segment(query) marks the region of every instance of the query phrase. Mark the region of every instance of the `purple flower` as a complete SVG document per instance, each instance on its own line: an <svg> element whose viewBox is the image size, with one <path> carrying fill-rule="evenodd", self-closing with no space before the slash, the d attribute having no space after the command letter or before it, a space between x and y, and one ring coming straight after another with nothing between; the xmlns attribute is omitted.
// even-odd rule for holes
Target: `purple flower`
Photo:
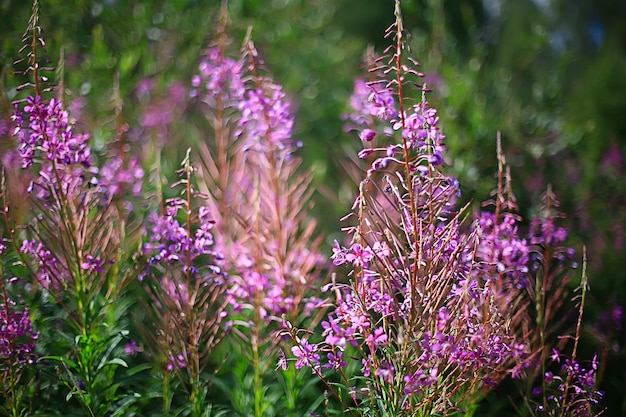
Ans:
<svg viewBox="0 0 626 417"><path fill-rule="evenodd" d="M531 222L531 244L542 245L556 246L564 242L567 238L567 232L565 228L556 226L554 223L554 219L549 217L543 220L537 217L534 217Z"/></svg>
<svg viewBox="0 0 626 417"><path fill-rule="evenodd" d="M287 370L288 368L288 364L286 356L283 350L281 348L279 351L279 359L276 366L275 370L281 369L283 370Z"/></svg>
<svg viewBox="0 0 626 417"><path fill-rule="evenodd" d="M192 85L197 88L203 85L205 90L204 100L212 105L219 95L227 106L231 105L235 100L239 100L244 94L243 67L241 61L232 59L225 56L223 49L216 47L211 47L207 51L205 56L199 64L199 74L194 76L192 80ZM192 95L200 94L196 91Z"/></svg>
<svg viewBox="0 0 626 417"><path fill-rule="evenodd" d="M70 275L62 263L58 261L51 251L46 248L40 241L34 240L23 240L19 251L29 256L34 260L34 264L38 266L37 272L37 279L44 288L49 289L51 286L55 289L61 288Z"/></svg>
<svg viewBox="0 0 626 417"><path fill-rule="evenodd" d="M352 327L345 328L336 321L338 320L329 316L329 321L323 321L321 326L325 329L322 334L325 338L325 343L331 346L336 346L343 350L346 346L346 342L350 342L355 347L358 343L354 337L355 335L354 328Z"/></svg>
<svg viewBox="0 0 626 417"><path fill-rule="evenodd" d="M344 264L346 261L346 255L347 249L344 247L340 246L336 239L335 239L332 250L333 252L331 258L333 261L333 263L337 266Z"/></svg>
<svg viewBox="0 0 626 417"><path fill-rule="evenodd" d="M139 353L143 351L143 348L137 344L136 340L131 340L125 344L125 346L124 351L126 355L131 356L135 356Z"/></svg>
<svg viewBox="0 0 626 417"><path fill-rule="evenodd" d="M103 270L102 266L102 262L100 258L95 258L91 255L87 255L84 262L81 263L81 268L88 271L89 272L94 272L101 273Z"/></svg>
<svg viewBox="0 0 626 417"><path fill-rule="evenodd" d="M347 362L343 358L343 353L341 350L337 350L335 353L331 352L327 354L328 362L324 366L325 368L338 370L347 366Z"/></svg>
<svg viewBox="0 0 626 417"><path fill-rule="evenodd" d="M374 351L378 347L382 345L386 342L388 338L383 327L378 327L366 338L366 342L370 348L371 351Z"/></svg>
<svg viewBox="0 0 626 417"><path fill-rule="evenodd" d="M381 362L376 370L376 376L382 378L385 382L389 384L393 383L395 375L395 368L392 363L385 360L381 361Z"/></svg>
<svg viewBox="0 0 626 417"><path fill-rule="evenodd" d="M397 111L395 105L395 101L392 92L388 89L381 85L381 83L374 83L369 85L371 91L368 97L368 102L372 104L369 108L370 114L382 120L391 120L397 116Z"/></svg>
<svg viewBox="0 0 626 417"><path fill-rule="evenodd" d="M305 366L311 367L315 369L320 365L319 361L320 357L317 351L317 344L310 344L306 338L299 339L298 345L291 348L292 352L297 359L295 366L297 370Z"/></svg>
<svg viewBox="0 0 626 417"><path fill-rule="evenodd" d="M367 126L371 123L373 117L384 120L389 120L394 118L397 114L394 98L390 90L386 89L384 83L380 82L368 83L361 79L356 79L354 83L354 89L350 99L351 113L345 115L342 117L352 123L347 126L348 130L355 128Z"/></svg>
<svg viewBox="0 0 626 417"><path fill-rule="evenodd" d="M144 172L137 158L131 158L125 167L124 159L115 156L108 159L100 171L98 178L98 184L107 199L110 199L122 197L127 192L137 197L142 195Z"/></svg>
<svg viewBox="0 0 626 417"><path fill-rule="evenodd" d="M516 216L509 213L503 213L498 220L493 213L482 212L476 222L475 228L477 229L479 242L476 251L476 259L484 263L484 267L477 269L477 274L483 274L483 278L494 279L500 276L507 278L512 285L518 288L522 288L529 284L528 274L529 270L529 256L531 249L526 240L519 236Z"/></svg>
<svg viewBox="0 0 626 417"><path fill-rule="evenodd" d="M359 135L362 141L367 142L371 142L376 136L376 132L370 129L363 129Z"/></svg>
<svg viewBox="0 0 626 417"><path fill-rule="evenodd" d="M19 144L18 150L22 159L22 167L31 167L37 157L41 163L52 163L58 167L66 165L80 165L87 168L91 165L91 159L90 148L86 145L90 136L73 133L73 127L69 121L68 113L64 110L61 102L53 99L46 103L40 96L27 98L27 103L23 110L24 114L28 115L28 125L24 125L23 118L17 106L13 119L15 126L14 135L18 138Z"/></svg>
<svg viewBox="0 0 626 417"><path fill-rule="evenodd" d="M548 408L543 410L548 412L548 415L565 415L588 416L596 415L592 412L594 406L597 404L602 395L602 393L594 389L595 383L595 375L597 371L597 356L591 362L591 366L588 370L576 361L568 357L561 358L556 352L552 359L562 362L560 374L556 375L551 372L546 372L544 376L544 381L547 386L547 390L543 393L548 400ZM542 393L542 389L536 389L538 395Z"/></svg>
<svg viewBox="0 0 626 417"><path fill-rule="evenodd" d="M359 151L358 156L360 159L364 159L368 157L373 153L376 152L376 149L368 148L362 149L364 150Z"/></svg>
<svg viewBox="0 0 626 417"><path fill-rule="evenodd" d="M151 226L149 236L149 243L145 245L145 252L152 255L148 262L151 267L162 262L167 264L176 263L182 263L187 268L192 268L192 272L197 272L193 265L196 259L204 255L211 255L215 258L220 259L221 255L211 250L213 239L211 232L214 222L210 216L207 208L200 208L197 219L198 225L194 233L190 236L187 229L179 221L178 217L180 211L187 211L187 201L175 198L168 201L165 214L160 216L152 213L149 218Z"/></svg>
<svg viewBox="0 0 626 417"><path fill-rule="evenodd" d="M170 355L168 359L168 361L166 365L166 370L168 371L172 371L176 369L182 369L187 367L187 363L184 355L180 354L176 354L178 355Z"/></svg>
<svg viewBox="0 0 626 417"><path fill-rule="evenodd" d="M371 371L373 367L372 362L372 356L370 355L366 357L368 358L362 358L361 363L362 363L362 367L361 371L364 377L366 377L366 378L371 376Z"/></svg>
<svg viewBox="0 0 626 417"><path fill-rule="evenodd" d="M403 378L405 384L405 388L403 389L403 393L412 395L419 394L423 388L432 385L437 382L437 374L438 374L436 369L432 369L428 374L421 370L418 370L411 374L407 375Z"/></svg>
<svg viewBox="0 0 626 417"><path fill-rule="evenodd" d="M266 148L274 150L284 157L289 156L297 147L292 138L292 133L294 118L290 111L290 104L280 86L266 81L261 88L254 90L247 90L244 99L239 102L238 106L241 116L238 123L239 129L234 133L243 140L244 148L250 152L262 152Z"/></svg>
<svg viewBox="0 0 626 417"><path fill-rule="evenodd" d="M373 258L373 254L370 248L368 247L363 248L361 244L353 244L349 252L347 252L345 256L345 260L352 263L356 267L368 267L369 261Z"/></svg>
<svg viewBox="0 0 626 417"><path fill-rule="evenodd" d="M30 315L28 310L18 311L11 311L5 306L1 306L0 311L0 365L6 360L16 363L27 363L31 361L35 358L35 341L38 339L39 333L33 331Z"/></svg>

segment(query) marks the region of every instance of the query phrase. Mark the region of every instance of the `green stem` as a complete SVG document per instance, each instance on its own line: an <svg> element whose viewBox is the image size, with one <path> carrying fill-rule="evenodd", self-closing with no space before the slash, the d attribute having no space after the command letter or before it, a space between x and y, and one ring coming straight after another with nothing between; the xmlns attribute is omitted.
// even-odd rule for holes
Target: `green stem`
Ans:
<svg viewBox="0 0 626 417"><path fill-rule="evenodd" d="M255 412L255 417L262 417L263 412L263 408L264 396L262 390L262 378L263 376L261 372L260 356L258 342L258 328L255 328L255 334L252 339L253 355L254 380Z"/></svg>
<svg viewBox="0 0 626 417"><path fill-rule="evenodd" d="M170 384L169 377L170 375L168 371L165 371L163 375L163 384L162 388L163 392L163 405L164 417L170 416L171 412L171 403Z"/></svg>

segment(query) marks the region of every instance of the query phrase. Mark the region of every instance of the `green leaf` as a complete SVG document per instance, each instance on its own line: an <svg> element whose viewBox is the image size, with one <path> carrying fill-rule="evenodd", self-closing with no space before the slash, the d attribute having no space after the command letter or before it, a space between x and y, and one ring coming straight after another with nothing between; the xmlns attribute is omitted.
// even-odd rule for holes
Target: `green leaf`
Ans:
<svg viewBox="0 0 626 417"><path fill-rule="evenodd" d="M104 366L111 365L118 365L128 368L128 365L123 359L119 358L114 358L105 363Z"/></svg>
<svg viewBox="0 0 626 417"><path fill-rule="evenodd" d="M39 358L38 362L42 362L47 360L56 361L63 363L67 367L73 370L78 370L80 369L77 364L77 363L70 359L59 356L44 356L40 358Z"/></svg>

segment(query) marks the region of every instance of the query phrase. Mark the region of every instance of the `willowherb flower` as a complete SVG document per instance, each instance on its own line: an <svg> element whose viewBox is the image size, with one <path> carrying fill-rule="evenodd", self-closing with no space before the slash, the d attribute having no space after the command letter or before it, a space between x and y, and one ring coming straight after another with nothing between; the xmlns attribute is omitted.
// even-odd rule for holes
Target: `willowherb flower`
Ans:
<svg viewBox="0 0 626 417"><path fill-rule="evenodd" d="M407 140L410 146L419 153L429 155L429 162L433 165L440 165L444 163L443 155L445 151L444 142L445 136L441 134L440 128L438 127L439 121L436 109L430 107L426 101L422 99L422 102L411 107L411 112L393 123L393 130L402 130L402 137Z"/></svg>
<svg viewBox="0 0 626 417"><path fill-rule="evenodd" d="M595 411L603 393L595 388L595 382L598 365L597 357L593 357L589 368L585 368L578 361L566 356L561 356L557 353L553 355L553 362L561 365L558 374L551 371L545 372L542 387L533 388L533 395L543 397L543 401L537 400L536 411L538 416L565 416L590 417L598 415Z"/></svg>
<svg viewBox="0 0 626 417"><path fill-rule="evenodd" d="M186 225L182 224L179 219L181 212L191 216L186 199L174 198L167 202L165 213L161 215L151 213L149 221L150 225L149 241L144 247L145 253L150 254L149 265L156 265L161 263L168 264L178 263L189 269L194 275L198 273L198 265L194 265L197 258L208 255L220 260L222 256L212 249L213 241L211 230L215 222L210 216L208 209L204 207L199 208L196 217L198 223L195 231L190 232ZM213 265L209 267L214 273L219 273L219 267Z"/></svg>
<svg viewBox="0 0 626 417"><path fill-rule="evenodd" d="M14 133L19 143L18 148L24 168L30 167L37 158L40 162L47 161L57 166L78 164L88 169L91 165L91 154L88 144L89 136L85 134L75 134L69 119L68 112L64 110L61 102L53 98L47 102L40 96L33 97L29 96L22 112L17 105L13 118L15 128ZM29 119L26 125L22 113Z"/></svg>
<svg viewBox="0 0 626 417"><path fill-rule="evenodd" d="M554 246L563 243L567 238L567 229L554 225L554 219L550 218L547 218L542 221L539 217L535 217L531 223L532 237L531 243L539 245L547 245Z"/></svg>
<svg viewBox="0 0 626 417"><path fill-rule="evenodd" d="M131 158L126 165L123 158L117 156L113 156L107 160L100 170L98 177L98 185L107 199L109 200L122 197L128 194L137 197L142 195L144 171L137 158Z"/></svg>
<svg viewBox="0 0 626 417"><path fill-rule="evenodd" d="M87 255L84 260L81 264L81 268L90 272L102 273L103 271L103 263L102 261L99 257L95 257L91 255Z"/></svg>
<svg viewBox="0 0 626 417"><path fill-rule="evenodd" d="M445 138L439 127L439 118L435 109L423 98L421 102L410 107L410 111L404 111L401 115L395 107L396 103L391 93L384 89L380 92L374 87L377 83L370 83L373 90L367 100L373 100L375 105L369 106L357 105L358 99L363 93L356 92L351 101L353 105L353 113L345 117L350 121L364 124L355 128L351 123L347 125L347 129L355 129L359 131L359 136L364 144L370 144L358 154L359 158L366 158L373 154L379 156L372 163L368 173L385 170L392 164L400 164L407 163L398 158L400 153L410 150L416 153L417 157L411 164L411 169L421 173L428 173L428 166L438 166L444 164ZM374 139L379 138L389 138L399 130L405 145L391 142L378 147L374 145ZM357 83L356 88L363 88L361 83ZM377 84L386 84L381 81Z"/></svg>
<svg viewBox="0 0 626 417"><path fill-rule="evenodd" d="M290 104L280 86L268 80L264 80L258 88L246 89L244 98L238 102L238 109L241 116L238 123L239 129L234 133L241 140L244 151L253 153L261 153L266 152L264 148L270 149L274 152L287 156L294 152L297 144L293 141L292 134L294 119L293 115L290 111Z"/></svg>
<svg viewBox="0 0 626 417"><path fill-rule="evenodd" d="M333 352L329 352L327 355L327 363L323 367L336 370L347 367L347 362L343 358L343 352L338 349Z"/></svg>
<svg viewBox="0 0 626 417"><path fill-rule="evenodd" d="M351 130L377 132L374 128L378 119L386 121L394 119L397 115L396 101L391 90L387 87L383 81L374 81L368 82L358 77L354 82L353 92L350 97L349 103L351 112L344 115L342 118L347 121L346 130ZM390 133L389 129L384 133Z"/></svg>
<svg viewBox="0 0 626 417"><path fill-rule="evenodd" d="M36 356L35 349L35 343L38 338L38 333L33 330L29 311L25 308L21 311L15 311L7 304L8 300L6 300L4 305L0 305L0 368L4 368L8 363L12 364L21 363L29 363L34 360Z"/></svg>
<svg viewBox="0 0 626 417"><path fill-rule="evenodd" d="M243 63L241 60L230 58L224 54L224 48L219 46L213 46L208 48L201 60L199 66L199 74L193 76L191 82L193 88L198 89L203 86L202 93L198 90L193 90L192 95L198 95L202 94L202 99L206 101L209 105L214 105L215 100L221 100L227 106L239 101L243 97L245 92Z"/></svg>
<svg viewBox="0 0 626 417"><path fill-rule="evenodd" d="M143 351L143 347L138 344L135 340L131 340L125 344L124 349L124 353L129 356L135 356Z"/></svg>
<svg viewBox="0 0 626 417"><path fill-rule="evenodd" d="M55 289L60 289L63 285L70 277L69 271L67 269L48 248L36 239L28 240L24 239L19 251L32 258L36 266L35 270L37 274L37 280L44 288L48 289L51 287Z"/></svg>
<svg viewBox="0 0 626 417"><path fill-rule="evenodd" d="M168 361L166 365L166 370L169 371L186 368L187 366L187 362L185 357L183 354L179 354L173 355L173 354L169 356Z"/></svg>
<svg viewBox="0 0 626 417"><path fill-rule="evenodd" d="M295 366L298 370L299 369L306 366L316 369L319 367L320 363L319 361L320 357L317 346L316 344L310 344L306 338L302 338L297 345L291 348L293 354L297 359Z"/></svg>
<svg viewBox="0 0 626 417"><path fill-rule="evenodd" d="M512 285L518 288L525 288L529 283L529 267L531 247L526 239L520 236L518 229L518 220L516 216L510 213L502 213L499 220L494 213L486 212L481 212L475 226L477 230L479 241L476 251L476 259L485 264L475 272L482 275L483 280L498 280L498 276L506 280L506 286Z"/></svg>
<svg viewBox="0 0 626 417"><path fill-rule="evenodd" d="M36 164L36 177L27 190L34 195L36 200L41 201L45 205L54 204L51 200L55 199L54 195L69 196L75 197L93 179L91 150L88 144L89 135L75 133L73 124L68 113L63 107L63 103L55 99L45 100L40 95L33 97L28 97L22 111L16 102L13 118L14 130L13 135L18 139L18 148L23 168L28 168Z"/></svg>

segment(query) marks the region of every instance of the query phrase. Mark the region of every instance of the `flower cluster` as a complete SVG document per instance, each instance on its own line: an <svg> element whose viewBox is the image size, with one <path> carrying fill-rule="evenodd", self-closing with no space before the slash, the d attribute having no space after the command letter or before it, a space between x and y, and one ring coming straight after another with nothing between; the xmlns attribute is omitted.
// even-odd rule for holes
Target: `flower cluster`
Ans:
<svg viewBox="0 0 626 417"><path fill-rule="evenodd" d="M297 369L301 369L302 367L307 366L311 367L315 369L319 367L319 361L320 357L317 351L317 345L313 344L310 344L306 338L303 338L298 341L297 345L292 347L292 352L297 359L295 366Z"/></svg>
<svg viewBox="0 0 626 417"><path fill-rule="evenodd" d="M38 337L38 333L33 330L29 312L26 308L22 311L10 311L7 305L0 305L0 367L4 367L5 360L13 362L30 362L35 356L35 343Z"/></svg>
<svg viewBox="0 0 626 417"><path fill-rule="evenodd" d="M176 376L189 391L190 398L195 398L203 388L202 374L210 364L212 350L219 344L224 334L222 320L225 316L224 292L226 287L221 265L222 257L214 248L213 231L215 221L209 208L201 204L196 210L196 201L206 202L205 197L195 191L192 174L196 171L191 162L189 149L179 172L181 179L173 186L181 188L180 196L165 201L165 206L161 214L152 213L149 218L148 239L144 247L145 254L149 256L147 268L140 274L150 297L156 336L153 347L163 363L162 372L176 371Z"/></svg>
<svg viewBox="0 0 626 417"><path fill-rule="evenodd" d="M89 135L75 133L68 112L64 110L62 102L55 99L45 100L40 96L27 98L27 103L21 112L17 103L12 117L14 124L14 135L18 141L18 149L22 162L22 168L31 167L34 163L38 163L38 176L28 189L29 193L34 191L36 198L40 200L47 200L52 194L60 192L64 195L70 195L87 182L90 175L88 171L92 164L90 147L88 145Z"/></svg>
<svg viewBox="0 0 626 417"><path fill-rule="evenodd" d="M457 184L443 175L431 176L416 174L413 181L417 208L414 215L407 207L406 191L400 192L401 184L382 179L384 198L363 194L359 197L368 211L359 210L363 219L360 225L347 229L357 236L348 247L335 242L332 258L335 265L349 266L352 285L336 284L326 287L336 294L333 308L323 322L323 342L313 343L292 333L297 345L292 349L297 367L310 366L322 376L328 371L346 368L351 360L359 361L361 377L369 378L377 387L394 386L393 391L403 393L394 400L397 407L421 407L428 396L421 395L427 386L442 393L461 381L465 395L494 386L508 374L519 375L528 354L527 349L508 328L507 310L500 311L495 300L498 294L480 278L474 275L480 261L472 254L479 241L476 231L463 231L459 216L451 208L457 195ZM445 407L444 403L452 399L443 399L435 407ZM355 393L354 381L346 380ZM453 400L462 403L463 395Z"/></svg>
<svg viewBox="0 0 626 417"><path fill-rule="evenodd" d="M30 167L39 155L40 161L46 160L56 166L65 165L79 164L87 168L91 166L91 158L90 149L87 144L89 136L85 134L77 134L73 133L73 127L69 121L68 112L64 110L61 101L52 99L48 102L44 101L41 96L27 97L27 103L23 110L28 117L28 124L24 125L24 117L17 106L13 117L15 128L14 135L18 138L19 144L18 150L22 159L23 168Z"/></svg>
<svg viewBox="0 0 626 417"><path fill-rule="evenodd" d="M555 256L558 260L563 261L567 259L572 259L574 255L574 249L567 247L562 247L562 244L567 240L567 230L564 228L556 225L554 216L549 216L544 219L537 217L533 218L531 222L530 242L534 245L538 245L544 247L551 247L558 250L556 251Z"/></svg>
<svg viewBox="0 0 626 417"><path fill-rule="evenodd" d="M91 273L91 272L102 273L103 271L103 262L99 257L95 257L91 255L87 255L84 260L81 264L81 268Z"/></svg>
<svg viewBox="0 0 626 417"><path fill-rule="evenodd" d="M194 232L190 233L189 229L179 221L179 215L181 211L190 215L187 200L179 198L169 199L164 215L150 214L150 225L149 241L144 247L145 253L150 254L149 265L166 264L180 263L194 275L199 273L195 260L206 255L210 255L217 259L222 258L212 249L213 237L211 232L214 222L210 215L209 210L205 207L200 207L197 216L198 226ZM211 266L213 272L219 273L219 267Z"/></svg>
<svg viewBox="0 0 626 417"><path fill-rule="evenodd" d="M349 249L334 243L332 261L337 265L349 264L355 275L362 271L358 288L342 285L331 286L338 294L335 309L322 324L324 342L317 347L318 351L328 351L329 359L348 347L362 347L368 354L362 360L364 376L385 374L385 378L393 379L394 369L403 367L389 359L376 358L387 356L378 349L398 338L393 326L415 321L413 303L420 299L423 306L430 307L430 297L442 297L438 310L422 309L420 313L427 327L422 331L416 354L410 365L412 372L405 375L403 392L408 395L418 394L420 389L437 381L439 376L466 375L480 373L480 384L494 385L507 372L519 372L513 368L523 365L527 353L525 347L516 341L514 335L507 332L505 321L498 318L500 313L492 304L496 294L487 286L481 286L476 278L470 273L476 266L466 252L470 247L471 237L459 235L458 224L451 223L451 227L436 227L419 235L428 237L419 250L424 261L436 266L432 282L425 281L425 288L431 288L436 294L412 294L410 276L415 265L395 250L384 240L377 240L370 248L354 242Z"/></svg>
<svg viewBox="0 0 626 417"><path fill-rule="evenodd" d="M243 64L241 60L236 60L224 55L224 48L217 46L208 48L199 65L199 74L193 76L191 82L193 87L197 89L203 86L202 97L209 105L215 105L215 100L219 99L227 106L233 103L238 102L243 95L245 90L243 72ZM201 93L197 90L193 90L192 95L196 96Z"/></svg>
<svg viewBox="0 0 626 417"><path fill-rule="evenodd" d="M241 116L239 120L239 128L236 134L243 142L243 147L246 151L257 152L264 152L264 149L259 147L265 147L287 155L291 154L295 149L295 144L292 139L292 133L294 118L289 109L290 105L280 86L270 82L263 82L261 88L246 90L244 99L239 102L239 109Z"/></svg>
<svg viewBox="0 0 626 417"><path fill-rule="evenodd" d="M35 239L22 241L20 251L34 260L33 265L36 265L37 281L45 288L61 289L62 283L67 281L70 276L68 271L51 251L42 243Z"/></svg>
<svg viewBox="0 0 626 417"><path fill-rule="evenodd" d="M386 121L395 119L397 115L395 100L391 91L387 88L383 82L377 81L367 82L361 78L357 78L354 83L354 87L353 92L350 97L350 104L351 112L343 116L343 119L347 121L345 128L347 130L355 130L359 132L359 137L365 142L369 142L373 140L377 133L373 128L378 120ZM383 133L387 134L391 134L391 129L387 128Z"/></svg>
<svg viewBox="0 0 626 417"><path fill-rule="evenodd" d="M545 373L542 387L538 387L533 390L534 396L543 396L543 401L535 407L539 416L560 416L564 415L586 417L595 416L594 409L603 394L595 388L595 378L598 367L597 356L592 359L590 368L586 369L574 359L561 355L554 349L551 358L554 363L560 366L560 372L556 374L550 371Z"/></svg>
<svg viewBox="0 0 626 417"><path fill-rule="evenodd" d="M433 165L440 165L444 163L443 155L445 151L443 143L445 136L441 132L438 126L439 120L436 109L429 107L427 102L424 101L411 107L411 112L398 120L394 120L393 129L397 131L401 130L403 138L407 140L411 147L420 154L429 154L429 162ZM389 147L387 152L389 153Z"/></svg>
<svg viewBox="0 0 626 417"><path fill-rule="evenodd" d="M492 212L481 212L475 224L479 240L479 245L476 249L476 259L485 264L475 272L481 274L484 280L499 281L499 276L506 280L505 286L514 286L519 289L526 287L529 283L528 277L529 269L529 255L531 248L527 240L519 236L518 223L517 217L510 213L503 213L500 219Z"/></svg>
<svg viewBox="0 0 626 417"><path fill-rule="evenodd" d="M118 156L114 156L106 161L100 170L99 174L98 183L101 190L108 200L121 197L129 194L137 197L141 195L142 191L144 175L144 171L137 158L131 158L128 162L126 166L124 160Z"/></svg>
<svg viewBox="0 0 626 417"><path fill-rule="evenodd" d="M423 173L427 171L426 167L420 166L424 159L432 166L443 165L445 149L444 142L445 136L441 133L436 109L432 108L424 98L419 103L400 113L393 93L388 86L388 82L381 80L366 82L361 79L356 79L354 86L354 91L350 98L351 112L342 117L347 121L346 130L357 130L360 138L364 144L370 144L378 137L392 137L396 131L401 133L405 145L393 143L380 147L369 145L359 153L359 157L366 158L373 154L380 155L372 164L369 173L387 168L390 163L404 163L396 156L403 150L403 146L413 150L422 157L414 161L414 167Z"/></svg>

